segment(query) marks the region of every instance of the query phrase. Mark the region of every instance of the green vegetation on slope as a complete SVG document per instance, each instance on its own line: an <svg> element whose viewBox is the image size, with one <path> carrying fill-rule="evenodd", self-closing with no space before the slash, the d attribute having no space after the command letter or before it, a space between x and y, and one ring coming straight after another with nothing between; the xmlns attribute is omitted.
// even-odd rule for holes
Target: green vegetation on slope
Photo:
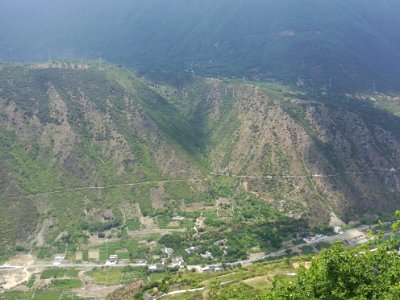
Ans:
<svg viewBox="0 0 400 300"><path fill-rule="evenodd" d="M316 93L312 96L282 86L243 81L193 77L175 86L147 81L124 69L111 65L78 61L31 65L1 64L0 117L0 202L13 204L2 211L0 238L3 253L35 247L39 257L50 257L67 249L69 257L78 251L84 251L86 260L92 243L98 239L101 260L108 258L103 244L109 239L114 243L112 251L125 251L121 256L132 261L150 250L151 255L159 255L158 237L138 248L138 240L130 241L138 230L178 237L181 241L175 245L176 251L191 263L205 263L199 255L189 256L183 249L202 243L201 253L211 250L214 262L245 258L258 251L271 251L307 235L327 228L331 211L346 221L353 221L373 211L382 214L389 213L398 206L397 168L399 164L399 118L382 109L373 100L330 94L324 95ZM228 250L212 246L217 238L228 237Z"/></svg>

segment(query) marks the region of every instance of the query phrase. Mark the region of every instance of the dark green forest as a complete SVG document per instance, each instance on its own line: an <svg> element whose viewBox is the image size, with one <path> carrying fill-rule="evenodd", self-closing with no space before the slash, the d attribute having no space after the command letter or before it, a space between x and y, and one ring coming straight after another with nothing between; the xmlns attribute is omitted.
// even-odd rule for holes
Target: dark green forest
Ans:
<svg viewBox="0 0 400 300"><path fill-rule="evenodd" d="M45 61L49 59L97 59L101 56L105 60L137 69L150 76L162 71L191 72L213 76L228 76L293 84L298 83L312 89L328 89L337 91L360 90L368 91L377 90L398 90L400 74L400 23L400 3L395 0L382 1L362 0L338 0L332 1L310 0L301 1L293 0L274 1L270 0L197 0L191 1L177 0L129 1L125 0L107 1L44 0L40 1L14 0L3 0L0 5L0 59L18 61Z"/></svg>

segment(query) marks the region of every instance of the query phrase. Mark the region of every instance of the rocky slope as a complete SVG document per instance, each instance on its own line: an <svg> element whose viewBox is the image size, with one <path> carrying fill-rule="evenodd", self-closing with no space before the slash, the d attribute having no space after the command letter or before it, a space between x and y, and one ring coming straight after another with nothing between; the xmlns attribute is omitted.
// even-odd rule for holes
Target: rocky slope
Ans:
<svg viewBox="0 0 400 300"><path fill-rule="evenodd" d="M211 169L217 172L251 176L243 178L242 185L243 189L259 193L262 198L292 212L305 212L312 218L332 210L349 221L353 214L384 211L397 206L399 197L397 169L399 165L400 154L399 133L397 129L400 124L399 118L377 107L373 102L350 96L321 95L312 97L281 90L281 87L265 87L254 84L240 84L208 79L193 87L196 94L201 89L201 96L187 95L187 102L193 97L198 99L196 108L189 112L189 117L203 125L203 129L206 136L209 161Z"/></svg>
<svg viewBox="0 0 400 300"><path fill-rule="evenodd" d="M1 69L0 116L0 127L1 201L6 210L2 210L2 228L8 228L0 234L2 243L25 240L41 228L44 219L43 227L54 227L61 221L60 229L71 223L71 219L84 213L84 201L91 207L104 207L111 196L100 192L91 195L98 195L100 203L92 203L92 199L66 199L51 192L71 189L76 191L82 187L94 189L98 187L168 178L197 177L200 173L193 159L197 154L191 142L195 142L194 134L177 111L162 98L151 90L140 80L113 69L99 71L86 64L59 65L50 67L37 65L27 67L3 65ZM97 219L102 220L114 219L103 212ZM128 79L127 86L120 82Z"/></svg>

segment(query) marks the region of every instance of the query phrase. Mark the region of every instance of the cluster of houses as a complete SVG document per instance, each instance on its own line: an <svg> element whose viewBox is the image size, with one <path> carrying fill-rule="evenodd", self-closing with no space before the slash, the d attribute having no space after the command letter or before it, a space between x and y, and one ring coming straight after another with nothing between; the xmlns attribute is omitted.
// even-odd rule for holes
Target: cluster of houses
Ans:
<svg viewBox="0 0 400 300"><path fill-rule="evenodd" d="M210 265L203 268L203 272L219 272L224 270L222 264L213 264L215 265Z"/></svg>
<svg viewBox="0 0 400 300"><path fill-rule="evenodd" d="M180 268L184 266L185 262L182 256L172 257L174 253L174 249L166 247L159 250L167 257L163 259L161 263L152 264L148 266L148 272L160 272L165 271L166 268ZM223 270L221 263L215 265L211 265L204 268L203 271L210 272L214 272ZM200 245L196 246L192 246L185 249L185 252L191 255L195 254L201 247ZM228 241L225 237L224 239L218 240L214 242L214 245L219 246L226 246ZM206 251L205 253L199 254L201 258L206 259L211 259L214 257L210 251ZM143 263L144 266L148 262L140 260L135 263ZM171 263L167 264L167 262L169 259Z"/></svg>
<svg viewBox="0 0 400 300"><path fill-rule="evenodd" d="M167 255L167 257L170 257L174 252L175 251L171 248L164 247L166 248L162 248L161 251L163 254Z"/></svg>
<svg viewBox="0 0 400 300"><path fill-rule="evenodd" d="M213 257L211 253L212 252L207 251L203 254L200 254L200 256L204 259L212 259Z"/></svg>
<svg viewBox="0 0 400 300"><path fill-rule="evenodd" d="M167 256L167 258L162 260L162 262L160 263L153 264L149 265L148 270L150 272L159 272L164 271L167 267L172 268L180 268L184 266L184 260L182 256L171 258L172 254L174 253L174 249L166 247L165 247L161 249L161 252ZM166 263L167 259L171 259L171 263L167 265Z"/></svg>
<svg viewBox="0 0 400 300"><path fill-rule="evenodd" d="M150 265L146 259L137 259L135 262L136 265L144 266L148 266L148 272L160 272L164 271L168 268L182 268L185 264L184 258L181 256L172 257L175 251L171 248L165 247L160 249L161 253L163 253L166 257L162 258L160 263L151 264ZM108 258L105 264L107 266L111 266L118 265L119 261L118 255L112 253ZM210 272L215 272L223 270L222 265L220 264L216 264L214 265L210 265L204 268L203 267L203 271ZM65 255L56 255L53 261L53 265L58 266L62 264L65 259ZM191 255L195 254L201 247L200 245L185 248L185 252ZM213 259L213 255L210 251L206 251L198 255L204 259ZM225 238L216 241L212 244L222 247L227 245L228 240ZM175 216L176 220L182 220L183 217Z"/></svg>
<svg viewBox="0 0 400 300"><path fill-rule="evenodd" d="M167 265L164 261L160 263L152 264L148 266L148 271L151 272L160 272L164 271L167 267L170 268L179 268L183 267L185 262L184 261L183 257L179 256L178 257L172 258L171 263Z"/></svg>

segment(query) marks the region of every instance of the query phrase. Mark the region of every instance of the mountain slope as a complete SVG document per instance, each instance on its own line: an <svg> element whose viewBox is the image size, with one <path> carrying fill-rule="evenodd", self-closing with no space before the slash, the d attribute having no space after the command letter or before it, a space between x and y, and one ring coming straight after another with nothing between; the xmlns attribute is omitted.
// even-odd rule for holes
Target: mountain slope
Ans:
<svg viewBox="0 0 400 300"><path fill-rule="evenodd" d="M251 84L239 84L235 82L207 79L192 86L193 94L188 94L185 86L180 106L184 103L198 103L190 111L182 109L195 124L199 124L204 131L211 169L224 174L248 175L241 180L241 187L246 190L256 192L268 202L280 207L285 207L294 214L307 211L310 217L324 214L332 210L348 220L355 214L394 209L398 203L399 197L398 176L396 170L400 164L400 154L399 133L400 119L392 114L377 108L374 102L347 96L310 96L294 93L279 87ZM393 105L399 105L398 101L394 101Z"/></svg>
<svg viewBox="0 0 400 300"><path fill-rule="evenodd" d="M0 70L0 203L7 209L1 210L0 241L3 251L14 248L15 243L30 247L44 247L50 244L62 252L66 242L75 247L87 243L89 236L106 233L115 239L121 235L134 235L142 230L160 233L177 232L182 250L199 240L192 232L194 226L204 225L206 230L198 235L209 241L210 237L227 236L236 243L227 260L249 255L250 248L272 249L290 238L298 238L309 225L321 228L336 220L335 214L346 222L369 216L393 211L399 204L398 169L400 165L400 118L380 108L376 99L334 95L309 96L281 86L209 78L189 77L176 86L146 81L123 69L105 64L81 62L29 65L2 64ZM174 216L185 216L185 221L177 224L171 221ZM392 106L399 105L393 100Z"/></svg>
<svg viewBox="0 0 400 300"><path fill-rule="evenodd" d="M0 94L0 125L1 201L8 210L2 211L2 226L13 232L2 232L0 241L7 244L16 240L24 241L33 233L39 231L44 219L54 228L59 221L58 230L80 224L80 219L72 220L83 213L82 206L89 216L91 210L111 208L117 215L112 217L96 216L91 222L111 223L121 219L121 212L112 206L113 201L125 201L142 195L140 190L135 191L135 186L126 186L124 191L112 196L112 191L95 191L96 187L129 184L172 178L196 178L201 174L197 162L196 135L176 110L162 98L151 90L139 79L119 70L99 70L87 64L59 64L49 68L40 65L28 67L3 65L0 72L1 89ZM56 192L69 189L78 193L67 196ZM89 194L81 196L79 191L82 186ZM117 81L128 82L129 87L125 87ZM41 239L38 244L44 244Z"/></svg>
<svg viewBox="0 0 400 300"><path fill-rule="evenodd" d="M57 59L72 58L99 58L100 51L107 60L133 67L147 73L152 70L196 71L205 74L217 74L283 82L293 84L297 82L311 88L338 90L363 90L372 91L374 81L377 90L398 90L400 74L400 46L399 42L400 8L398 1L392 0L375 2L371 0L335 1L308 0L300 2L295 0L276 1L254 0L185 1L181 0L165 1L136 1L118 0L112 2L101 0L94 5L91 1L49 1L4 0L0 5L0 37L2 41L0 48L0 60L47 60L49 56Z"/></svg>

